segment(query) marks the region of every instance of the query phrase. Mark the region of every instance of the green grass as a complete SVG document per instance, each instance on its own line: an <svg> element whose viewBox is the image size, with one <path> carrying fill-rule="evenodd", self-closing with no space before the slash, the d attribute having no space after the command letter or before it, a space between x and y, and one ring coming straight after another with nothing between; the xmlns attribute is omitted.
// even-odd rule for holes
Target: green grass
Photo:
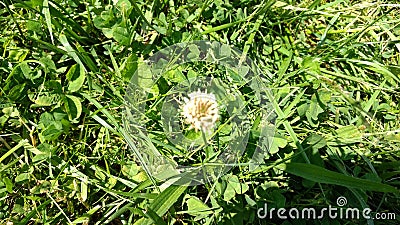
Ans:
<svg viewBox="0 0 400 225"><path fill-rule="evenodd" d="M400 222L399 200L400 174L400 5L395 1L351 1L347 0L325 1L255 1L251 0L223 1L147 1L5 0L0 7L0 224L281 224L396 224ZM236 75L204 63L176 67L157 81L142 113L147 126L147 139L164 155L184 165L203 163L213 157L214 152L222 152L232 139L228 127L233 116L223 112L218 135L218 147L209 144L201 151L192 151L168 141L162 129L162 104L181 78L205 76L218 78L243 97L243 108L248 111L250 131L249 143L234 168L214 182L196 186L171 186L147 175L136 137L124 128L125 93L134 73L143 61L159 50L174 44L195 40L217 41L238 49L253 60L270 79L264 83L271 91L270 106L276 114L273 142L261 165L251 171L247 165L260 135L260 109L249 84L229 82ZM336 199L341 196L347 197L347 207L370 208L374 212L393 212L398 216L391 220L339 219L297 220L257 219L257 210L267 203L269 207L299 208L337 206ZM187 130L186 136L200 135Z"/></svg>

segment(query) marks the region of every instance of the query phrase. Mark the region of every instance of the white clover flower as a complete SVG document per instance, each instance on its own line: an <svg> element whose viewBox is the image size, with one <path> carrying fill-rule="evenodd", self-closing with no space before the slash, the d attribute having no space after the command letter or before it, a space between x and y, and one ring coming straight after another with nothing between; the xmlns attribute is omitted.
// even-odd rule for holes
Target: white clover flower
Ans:
<svg viewBox="0 0 400 225"><path fill-rule="evenodd" d="M207 132L211 131L211 130L215 125L219 118L218 104L216 100L215 95L211 93L208 94L206 89L203 93L199 89L197 92L193 92L187 95L190 97L184 99L185 102L182 107L182 114L185 119L185 123L190 124L189 130L194 128L196 132L200 130Z"/></svg>

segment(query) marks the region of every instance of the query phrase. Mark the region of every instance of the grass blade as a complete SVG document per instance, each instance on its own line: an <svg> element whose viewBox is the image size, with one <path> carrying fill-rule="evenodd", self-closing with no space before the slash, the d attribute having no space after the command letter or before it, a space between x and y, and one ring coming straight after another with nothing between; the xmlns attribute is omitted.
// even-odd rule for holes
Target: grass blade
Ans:
<svg viewBox="0 0 400 225"><path fill-rule="evenodd" d="M54 44L54 41L52 29L51 17L49 7L49 2L48 0L44 0L43 3L43 11L42 11L45 17L46 24L48 28L49 31L52 44Z"/></svg>
<svg viewBox="0 0 400 225"><path fill-rule="evenodd" d="M21 147L26 143L28 142L28 141L24 139L25 140L22 140L15 146L3 155L0 158L0 163L6 158Z"/></svg>
<svg viewBox="0 0 400 225"><path fill-rule="evenodd" d="M159 195L149 206L152 212L156 213L160 217L164 215L168 210L178 199L184 192L186 190L187 186L183 186L171 185L161 193ZM153 220L143 218L141 219L134 224L136 225L148 225L153 224Z"/></svg>
<svg viewBox="0 0 400 225"><path fill-rule="evenodd" d="M372 181L349 176L336 172L331 171L321 167L315 165L302 163L290 163L286 164L281 164L276 167L288 173L316 182L328 184L332 184L352 188L358 188L364 190L374 191L381 192L388 192L399 193L399 190L392 186Z"/></svg>

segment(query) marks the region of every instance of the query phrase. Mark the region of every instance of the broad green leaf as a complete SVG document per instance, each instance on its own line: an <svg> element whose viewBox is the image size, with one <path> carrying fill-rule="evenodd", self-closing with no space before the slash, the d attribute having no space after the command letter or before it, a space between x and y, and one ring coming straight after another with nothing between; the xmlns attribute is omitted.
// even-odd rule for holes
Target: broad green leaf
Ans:
<svg viewBox="0 0 400 225"><path fill-rule="evenodd" d="M44 129L41 133L39 137L45 141L53 141L57 139L62 133L62 130L53 123L54 124L52 124Z"/></svg>
<svg viewBox="0 0 400 225"><path fill-rule="evenodd" d="M315 165L303 163L289 163L287 164L282 164L277 166L277 168L283 170L288 173L313 181L321 183L338 185L343 186L350 188L358 188L364 190L374 191L381 192L388 192L399 193L399 190L392 186L372 181L354 177L349 176L336 172L331 171L321 167Z"/></svg>
<svg viewBox="0 0 400 225"><path fill-rule="evenodd" d="M25 49L21 49L17 48L9 51L8 56L7 58L11 61L22 62L27 56L29 52L29 50Z"/></svg>
<svg viewBox="0 0 400 225"><path fill-rule="evenodd" d="M44 65L45 72L46 71L47 71L46 73L50 71L56 71L57 69L57 68L53 60L52 59L50 54L47 54L42 57L41 57L39 61Z"/></svg>
<svg viewBox="0 0 400 225"><path fill-rule="evenodd" d="M249 74L250 68L247 66L242 65L242 67L241 65L238 69L238 75L244 78L247 77L248 72Z"/></svg>
<svg viewBox="0 0 400 225"><path fill-rule="evenodd" d="M128 58L125 60L121 66L121 74L127 82L130 81L138 66L138 58L136 54L130 54Z"/></svg>
<svg viewBox="0 0 400 225"><path fill-rule="evenodd" d="M13 184L11 180L12 179L7 178L9 177L4 177L3 180L4 184L5 183L7 191L10 193L14 192L13 191Z"/></svg>
<svg viewBox="0 0 400 225"><path fill-rule="evenodd" d="M272 139L272 144L266 145L265 145L266 147L271 146L269 150L269 154L277 154L275 153L279 152L279 148L284 148L287 144L288 143L286 139L283 137L279 135L274 136L276 137L270 138L264 138L267 139Z"/></svg>
<svg viewBox="0 0 400 225"><path fill-rule="evenodd" d="M152 71L149 65L145 64L147 63L140 62L137 70L133 78L136 84L140 87L149 92L155 83L154 79L153 81L153 76Z"/></svg>
<svg viewBox="0 0 400 225"><path fill-rule="evenodd" d="M59 99L59 95L57 94L52 94L48 92L39 92L38 94L36 93L29 93L28 96L32 102L36 103L31 105L32 109L34 107L38 107L49 106L53 105L57 103Z"/></svg>
<svg viewBox="0 0 400 225"><path fill-rule="evenodd" d="M328 103L331 99L332 92L328 91L322 91L317 93L318 99L324 106Z"/></svg>
<svg viewBox="0 0 400 225"><path fill-rule="evenodd" d="M32 81L35 79L32 76L32 70L26 61L23 62L19 64L19 65L22 72L25 78L30 80Z"/></svg>
<svg viewBox="0 0 400 225"><path fill-rule="evenodd" d="M4 115L0 117L0 131L2 128L13 113L13 111L17 111L18 113L18 110L12 107L6 107L2 109L0 107L1 111L0 112Z"/></svg>
<svg viewBox="0 0 400 225"><path fill-rule="evenodd" d="M15 178L15 182L21 182L27 180L29 180L29 174L27 173L21 173Z"/></svg>
<svg viewBox="0 0 400 225"><path fill-rule="evenodd" d="M40 123L44 125L44 129L45 128L49 126L55 121L53 115L51 113L45 112L42 115L41 113L40 119Z"/></svg>
<svg viewBox="0 0 400 225"><path fill-rule="evenodd" d="M337 136L338 141L349 144L358 142L362 141L362 134L355 125L349 125L340 128L336 130Z"/></svg>
<svg viewBox="0 0 400 225"><path fill-rule="evenodd" d="M186 200L186 204L188 208L188 214L196 216L198 215L207 214L205 215L210 214L214 212L204 203L198 198L193 196L188 196L190 197Z"/></svg>
<svg viewBox="0 0 400 225"><path fill-rule="evenodd" d="M245 183L241 183L236 175L228 175L224 178L226 178L227 186L224 192L224 200L228 201L235 197L236 194L243 194L248 191L249 188L247 184Z"/></svg>
<svg viewBox="0 0 400 225"><path fill-rule="evenodd" d="M326 140L321 135L315 134L311 134L306 140L307 144L311 146L314 149L319 149L325 147L327 144Z"/></svg>
<svg viewBox="0 0 400 225"><path fill-rule="evenodd" d="M314 72L320 73L320 59L318 58L313 58L310 56L309 56L303 59L302 66L305 68L310 70Z"/></svg>
<svg viewBox="0 0 400 225"><path fill-rule="evenodd" d="M188 60L192 60L196 61L199 58L200 52L198 48L198 46L194 45L190 45L188 48L190 52L187 56Z"/></svg>
<svg viewBox="0 0 400 225"><path fill-rule="evenodd" d="M71 95L66 95L66 98L64 99L65 109L67 113L70 120L74 120L79 118L82 112L82 108L81 99L75 96Z"/></svg>
<svg viewBox="0 0 400 225"><path fill-rule="evenodd" d="M32 146L26 146L25 148L30 151L35 155L32 159L33 162L37 162L51 157L52 153L54 147L54 149L56 148L51 145L46 143L41 143L36 148Z"/></svg>
<svg viewBox="0 0 400 225"><path fill-rule="evenodd" d="M245 199L247 204L251 206L254 206L258 203L251 198L251 197L246 194L245 195Z"/></svg>
<svg viewBox="0 0 400 225"><path fill-rule="evenodd" d="M132 161L128 161L126 164L122 165L122 167L121 171L123 175L131 179L133 177L138 174L140 168L136 163Z"/></svg>
<svg viewBox="0 0 400 225"><path fill-rule="evenodd" d="M163 75L165 78L166 79L172 82L180 83L181 82L185 81L186 79L181 70L177 69L172 69L174 70L170 70L164 73Z"/></svg>
<svg viewBox="0 0 400 225"><path fill-rule="evenodd" d="M116 26L112 28L112 34L114 39L122 45L129 45L130 39L130 34L129 34L127 29L124 27L118 26Z"/></svg>
<svg viewBox="0 0 400 225"><path fill-rule="evenodd" d="M318 115L324 111L321 107L318 101L317 100L315 95L313 95L309 107L308 112L307 110L306 115L309 119L312 118L314 120L318 120Z"/></svg>
<svg viewBox="0 0 400 225"><path fill-rule="evenodd" d="M305 103L301 104L301 105L297 107L297 111L299 115L300 116L304 116L306 113L309 107L309 104L308 103Z"/></svg>
<svg viewBox="0 0 400 225"><path fill-rule="evenodd" d="M83 85L85 78L85 72L83 67L78 64L76 64L71 67L66 76L69 82L68 87L68 91L73 92L75 92L79 90Z"/></svg>
<svg viewBox="0 0 400 225"><path fill-rule="evenodd" d="M8 94L8 98L10 98L12 100L16 100L20 98L25 96L26 94L26 84L28 83L20 83L22 84L18 84L12 87Z"/></svg>
<svg viewBox="0 0 400 225"><path fill-rule="evenodd" d="M226 189L224 191L223 198L225 201L229 201L233 198L235 197L236 193L234 187L231 185L227 185Z"/></svg>
<svg viewBox="0 0 400 225"><path fill-rule="evenodd" d="M49 158L50 154L46 153L42 153L44 154L39 154L35 155L32 159L33 162L36 162Z"/></svg>
<svg viewBox="0 0 400 225"><path fill-rule="evenodd" d="M232 50L230 46L225 44L222 44L220 50L220 55L224 57L230 57L232 53L231 54L231 50ZM249 69L246 65L247 70Z"/></svg>
<svg viewBox="0 0 400 225"><path fill-rule="evenodd" d="M35 100L35 104L32 105L32 107L36 107L51 106L51 105L56 103L55 100L56 100L58 96L56 95L49 95L51 96L43 95L45 96L40 96L36 99Z"/></svg>
<svg viewBox="0 0 400 225"><path fill-rule="evenodd" d="M109 10L111 11L102 11L100 15L98 15L93 19L93 23L96 28L101 29L106 28L110 28L116 23L116 19L115 15L112 11L112 9Z"/></svg>

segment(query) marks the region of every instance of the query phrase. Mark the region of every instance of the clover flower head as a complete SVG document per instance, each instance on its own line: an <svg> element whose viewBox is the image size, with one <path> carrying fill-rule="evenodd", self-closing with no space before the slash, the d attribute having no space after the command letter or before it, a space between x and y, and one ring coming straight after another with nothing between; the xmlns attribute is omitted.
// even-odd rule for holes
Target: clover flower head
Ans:
<svg viewBox="0 0 400 225"><path fill-rule="evenodd" d="M219 118L218 105L214 94L208 93L206 89L205 92L201 92L198 88L198 91L188 94L189 98L184 98L184 103L182 107L182 114L185 119L185 123L190 124L189 130L195 128L195 131L201 130L207 132L211 131L211 130L215 125Z"/></svg>

